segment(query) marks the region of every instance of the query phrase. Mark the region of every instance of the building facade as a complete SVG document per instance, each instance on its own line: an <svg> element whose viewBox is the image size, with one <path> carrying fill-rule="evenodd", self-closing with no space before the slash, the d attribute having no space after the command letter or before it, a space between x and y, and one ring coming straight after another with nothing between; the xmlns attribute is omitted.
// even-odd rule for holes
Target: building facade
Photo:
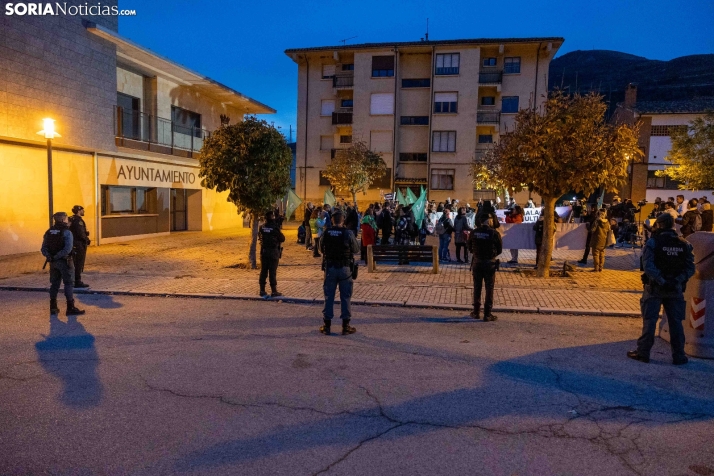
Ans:
<svg viewBox="0 0 714 476"><path fill-rule="evenodd" d="M387 175L372 185L367 193L358 197L359 201L379 201L384 193L409 187L418 195L421 186L427 187L429 199L444 201L448 196L466 202L493 194L495 192L474 190L470 171L473 160L498 141L498 136L510 128L519 109L540 106L546 98L549 64L564 40L560 38L530 38L526 39L482 39L369 44L296 49L290 49L285 52L298 66L297 194L306 201L320 202L329 183L321 174L330 161L354 140L364 141L374 151L382 154L388 169Z"/></svg>
<svg viewBox="0 0 714 476"><path fill-rule="evenodd" d="M664 101L637 101L637 84L628 84L625 93L625 101L618 105L613 115L613 122L633 124L640 122L639 145L643 153L642 159L633 162L630 166L628 180L619 192L622 198L630 198L635 202L645 199L652 203L656 197L665 199L683 194L686 200L712 195L713 190L683 190L679 188L680 184L666 177L657 177L655 172L665 169L673 164L667 158L672 145L670 133L677 128L686 128L688 124L708 111L714 111L714 97L702 97L686 100Z"/></svg>
<svg viewBox="0 0 714 476"><path fill-rule="evenodd" d="M49 220L47 146L38 133L46 117L54 119L60 137L53 140L52 174L54 210L70 212L74 204L85 207L85 220L95 245L187 230L209 230L242 225L242 221L234 205L226 201L227 194L201 188L197 155L204 139L224 122L240 122L245 114L274 113L273 109L129 41L118 34L116 17L1 16L2 42L0 46L0 168L5 172L0 179L0 255L38 251Z"/></svg>

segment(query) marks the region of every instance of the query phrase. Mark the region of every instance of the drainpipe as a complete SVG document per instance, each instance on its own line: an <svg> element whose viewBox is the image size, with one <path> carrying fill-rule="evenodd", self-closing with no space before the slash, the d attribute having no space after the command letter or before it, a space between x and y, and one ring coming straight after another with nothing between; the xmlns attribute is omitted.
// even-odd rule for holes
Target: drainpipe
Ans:
<svg viewBox="0 0 714 476"><path fill-rule="evenodd" d="M98 155L96 151L93 154L93 158L95 198L95 235L94 239L96 247L100 245L101 235L101 203L102 198L98 175Z"/></svg>
<svg viewBox="0 0 714 476"><path fill-rule="evenodd" d="M309 101L309 62L308 55L305 55L306 65L306 94L305 117L305 131L304 138L305 142L304 147L304 165L303 169L304 195L304 200L307 204L307 164L308 142Z"/></svg>
<svg viewBox="0 0 714 476"><path fill-rule="evenodd" d="M432 140L433 109L434 80L435 62L435 46L432 46L432 61L430 85L429 114L428 144L427 159L427 199L428 201L431 190L430 185L430 170L431 164Z"/></svg>
<svg viewBox="0 0 714 476"><path fill-rule="evenodd" d="M536 110L537 96L538 77L539 71L539 55L542 44L542 42L537 46L536 65L535 79L533 99L533 104L532 106L533 110Z"/></svg>
<svg viewBox="0 0 714 476"><path fill-rule="evenodd" d="M394 47L395 56L394 87L394 119L393 148L392 181L393 189L396 189L396 171L397 163L396 165L397 145L398 123L397 121L398 105L397 97L398 93L398 69L399 55L398 48Z"/></svg>

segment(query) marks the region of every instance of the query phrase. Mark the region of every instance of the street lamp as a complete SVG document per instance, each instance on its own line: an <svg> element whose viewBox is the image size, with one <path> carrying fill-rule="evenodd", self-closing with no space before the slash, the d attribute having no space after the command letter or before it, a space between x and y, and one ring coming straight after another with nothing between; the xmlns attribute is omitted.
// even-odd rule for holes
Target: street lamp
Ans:
<svg viewBox="0 0 714 476"><path fill-rule="evenodd" d="M55 132L55 119L45 118L43 122L44 129L38 132L37 134L42 135L47 139L47 150L48 172L48 184L49 206L49 218L50 228L53 224L53 190L52 167L52 138L61 137L58 133Z"/></svg>

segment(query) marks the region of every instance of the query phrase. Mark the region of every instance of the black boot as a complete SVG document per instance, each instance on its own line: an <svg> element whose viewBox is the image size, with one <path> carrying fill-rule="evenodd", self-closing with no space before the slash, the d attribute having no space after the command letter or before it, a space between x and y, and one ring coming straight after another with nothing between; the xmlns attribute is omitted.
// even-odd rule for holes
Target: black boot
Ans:
<svg viewBox="0 0 714 476"><path fill-rule="evenodd" d="M484 315L483 320L486 322L491 321L495 321L497 320L497 316L496 316L491 313L491 309L487 308L484 308Z"/></svg>
<svg viewBox="0 0 714 476"><path fill-rule="evenodd" d="M324 325L319 328L319 330L321 333L326 335L330 335L331 331L331 320L327 319L324 319L323 321Z"/></svg>
<svg viewBox="0 0 714 476"><path fill-rule="evenodd" d="M480 319L480 305L476 305L475 307L474 305L474 310L470 313L470 317L474 319Z"/></svg>
<svg viewBox="0 0 714 476"><path fill-rule="evenodd" d="M260 286L260 290L259 295L262 297L267 297L268 295L265 289L265 284L261 284Z"/></svg>
<svg viewBox="0 0 714 476"><path fill-rule="evenodd" d="M352 334L356 332L356 328L353 327L349 325L350 320L348 319L343 319L342 328L342 335L347 335Z"/></svg>
<svg viewBox="0 0 714 476"><path fill-rule="evenodd" d="M52 315L56 315L59 314L60 311L58 305L56 297L55 299L50 299L50 312Z"/></svg>
<svg viewBox="0 0 714 476"><path fill-rule="evenodd" d="M272 286L271 284L271 297L278 297L283 296L282 293L278 292L277 287L278 286Z"/></svg>
<svg viewBox="0 0 714 476"><path fill-rule="evenodd" d="M74 300L70 300L68 301L67 302L67 307L66 314L67 316L74 315L82 315L86 312L75 307L75 302Z"/></svg>
<svg viewBox="0 0 714 476"><path fill-rule="evenodd" d="M76 289L88 289L90 286L80 280L80 281L75 282L74 287Z"/></svg>

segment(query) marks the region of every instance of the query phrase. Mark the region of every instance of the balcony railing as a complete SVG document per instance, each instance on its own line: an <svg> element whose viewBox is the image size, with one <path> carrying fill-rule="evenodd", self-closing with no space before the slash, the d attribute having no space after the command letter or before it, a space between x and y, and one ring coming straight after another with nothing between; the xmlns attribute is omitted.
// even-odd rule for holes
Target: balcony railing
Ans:
<svg viewBox="0 0 714 476"><path fill-rule="evenodd" d="M354 76L353 72L348 74L338 74L333 77L333 88L340 89L352 89L354 86Z"/></svg>
<svg viewBox="0 0 714 476"><path fill-rule="evenodd" d="M501 111L477 111L477 123L484 124L500 124L500 119Z"/></svg>
<svg viewBox="0 0 714 476"><path fill-rule="evenodd" d="M332 112L332 125L339 125L352 124L353 120L353 114L350 112Z"/></svg>
<svg viewBox="0 0 714 476"><path fill-rule="evenodd" d="M170 120L132 110L128 110L117 106L115 110L115 134L118 145L165 153L191 157L202 148L204 139L211 134L204 129L195 127L188 127Z"/></svg>
<svg viewBox="0 0 714 476"><path fill-rule="evenodd" d="M479 84L499 84L502 82L502 78L503 72L501 71L480 71L479 74Z"/></svg>

